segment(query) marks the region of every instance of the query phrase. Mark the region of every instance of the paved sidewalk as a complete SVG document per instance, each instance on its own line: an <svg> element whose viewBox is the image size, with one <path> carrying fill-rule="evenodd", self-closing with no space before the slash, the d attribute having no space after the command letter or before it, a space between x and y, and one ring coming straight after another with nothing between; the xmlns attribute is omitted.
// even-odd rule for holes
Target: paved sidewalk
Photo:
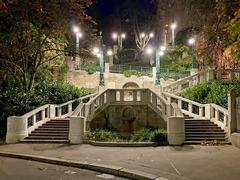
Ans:
<svg viewBox="0 0 240 180"><path fill-rule="evenodd" d="M119 166L144 172L167 178L171 180L182 179L207 180L236 180L240 179L240 150L230 145L220 146L200 146L196 145L194 146L172 147L168 146L160 147L143 147L133 148L111 147L97 147L89 145L70 145L48 144L15 144L11 145L0 145L0 151L4 151L28 154L44 156L72 160L86 161L90 163L99 163L116 166Z"/></svg>

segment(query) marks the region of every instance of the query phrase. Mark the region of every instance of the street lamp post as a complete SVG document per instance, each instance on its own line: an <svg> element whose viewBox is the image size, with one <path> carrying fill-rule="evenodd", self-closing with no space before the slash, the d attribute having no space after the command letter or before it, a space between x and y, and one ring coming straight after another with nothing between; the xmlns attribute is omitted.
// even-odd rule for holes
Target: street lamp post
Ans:
<svg viewBox="0 0 240 180"><path fill-rule="evenodd" d="M104 58L103 49L103 45L102 32L100 32L100 46L99 61L100 71L100 75L99 86L103 86L105 85L104 80Z"/></svg>
<svg viewBox="0 0 240 180"><path fill-rule="evenodd" d="M197 61L195 48L196 42L195 38L190 38L192 39L189 39L188 43L191 45L192 49L192 72L196 72L198 69L198 65Z"/></svg>
<svg viewBox="0 0 240 180"><path fill-rule="evenodd" d="M161 63L160 65L161 61L161 56L163 56L164 52L166 49L166 47L164 46L160 46L162 47L158 47L156 50L156 78L155 83L156 85L160 85L160 77L161 71L160 72Z"/></svg>
<svg viewBox="0 0 240 180"><path fill-rule="evenodd" d="M175 46L175 35L176 23L172 23L174 24L171 24L172 36L172 47L174 50Z"/></svg>
<svg viewBox="0 0 240 180"><path fill-rule="evenodd" d="M126 37L126 34L124 33L119 34L115 33L113 33L112 36L113 39L117 40L119 49L122 50L123 45L123 41Z"/></svg>

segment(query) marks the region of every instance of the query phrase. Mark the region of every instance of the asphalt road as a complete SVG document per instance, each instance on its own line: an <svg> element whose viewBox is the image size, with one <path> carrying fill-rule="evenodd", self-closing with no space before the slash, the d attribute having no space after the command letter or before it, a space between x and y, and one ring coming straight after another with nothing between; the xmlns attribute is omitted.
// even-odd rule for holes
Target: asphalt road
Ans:
<svg viewBox="0 0 240 180"><path fill-rule="evenodd" d="M99 180L103 179L118 180L125 180L127 179L117 177L110 175L106 174L102 174L97 172L86 170L75 168L61 166L42 163L31 161L16 159L1 157L0 158L0 180Z"/></svg>

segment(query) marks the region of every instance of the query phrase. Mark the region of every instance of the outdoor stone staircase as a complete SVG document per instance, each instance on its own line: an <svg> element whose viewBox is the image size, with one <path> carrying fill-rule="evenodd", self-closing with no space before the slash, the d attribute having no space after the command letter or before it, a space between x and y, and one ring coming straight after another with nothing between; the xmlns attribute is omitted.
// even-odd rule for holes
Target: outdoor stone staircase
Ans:
<svg viewBox="0 0 240 180"><path fill-rule="evenodd" d="M69 130L69 119L57 119L55 120L51 120L47 122L33 131L30 135L20 142L43 143L67 143L69 142L68 138Z"/></svg>
<svg viewBox="0 0 240 180"><path fill-rule="evenodd" d="M197 144L214 142L215 143L226 143L226 133L219 127L215 124L209 120L201 120L190 118L191 117L186 117L185 120L185 144Z"/></svg>

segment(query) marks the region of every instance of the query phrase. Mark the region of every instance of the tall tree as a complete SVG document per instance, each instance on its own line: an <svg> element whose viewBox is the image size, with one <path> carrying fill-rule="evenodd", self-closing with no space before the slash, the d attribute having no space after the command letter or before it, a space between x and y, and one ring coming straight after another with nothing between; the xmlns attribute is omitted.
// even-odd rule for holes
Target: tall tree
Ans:
<svg viewBox="0 0 240 180"><path fill-rule="evenodd" d="M92 2L89 0L78 0L80 1L63 0L59 1L55 0L51 1L45 0L32 0L26 1L17 0L13 1L3 1L4 5L4 9L2 8L0 12L0 58L1 62L0 67L2 71L12 74L20 78L24 88L27 90L31 90L35 80L37 72L41 71L42 68L52 62L60 60L64 56L65 48L67 44L66 35L70 31L72 19L76 22L88 23L92 21L90 17L85 12L85 8Z"/></svg>

